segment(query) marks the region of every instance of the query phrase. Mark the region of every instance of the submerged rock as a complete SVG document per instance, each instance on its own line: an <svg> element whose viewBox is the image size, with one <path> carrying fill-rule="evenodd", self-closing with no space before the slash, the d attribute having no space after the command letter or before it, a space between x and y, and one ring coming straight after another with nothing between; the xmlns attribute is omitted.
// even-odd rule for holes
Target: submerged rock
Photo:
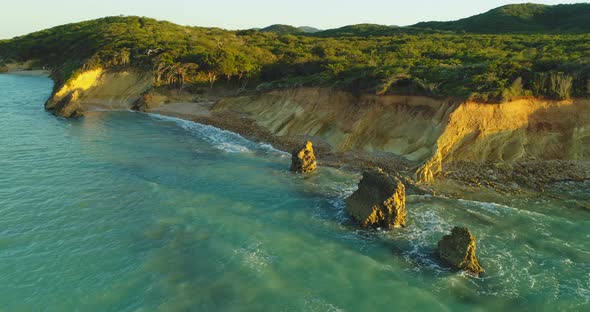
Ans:
<svg viewBox="0 0 590 312"><path fill-rule="evenodd" d="M364 227L381 227L388 228L406 226L406 206L405 185L397 178L389 175L380 169L376 169L368 172L365 172L357 190L346 200L347 208L349 214Z"/></svg>
<svg viewBox="0 0 590 312"><path fill-rule="evenodd" d="M476 256L476 241L474 237L467 228L459 227L454 227L452 230L450 235L445 235L438 243L438 253L441 259L456 268L469 271L479 276L484 270L480 264Z"/></svg>
<svg viewBox="0 0 590 312"><path fill-rule="evenodd" d="M60 116L66 118L75 118L83 116L84 112L79 102L79 95L78 91L72 91L66 96L62 99L55 103L50 102L46 103L46 108L53 110L54 115Z"/></svg>
<svg viewBox="0 0 590 312"><path fill-rule="evenodd" d="M308 173L313 171L317 168L317 164L316 159L313 148L313 145L311 141L307 141L304 147L298 150L295 150L292 154L292 162L290 170L295 172Z"/></svg>

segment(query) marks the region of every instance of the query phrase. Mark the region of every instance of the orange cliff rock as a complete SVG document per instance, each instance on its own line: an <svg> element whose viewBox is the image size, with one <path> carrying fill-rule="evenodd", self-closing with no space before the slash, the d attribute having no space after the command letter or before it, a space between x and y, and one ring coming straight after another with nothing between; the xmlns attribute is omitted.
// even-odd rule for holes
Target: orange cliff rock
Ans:
<svg viewBox="0 0 590 312"><path fill-rule="evenodd" d="M78 73L62 85L57 87L54 93L47 101L45 105L46 109L51 110L58 115L66 117L75 117L61 113L60 107L76 107L77 112L76 117L82 115L84 111L91 107L97 107L109 109L130 109L145 91L151 88L153 84L151 74L134 71L127 71L111 72L98 68ZM76 101L71 101L74 97Z"/></svg>
<svg viewBox="0 0 590 312"><path fill-rule="evenodd" d="M590 160L590 99L577 99L565 101L558 101L535 99L523 99L503 104L484 104L472 102L462 103L450 116L447 126L436 142L436 148L432 157L417 170L417 177L422 181L430 181L437 175L443 172L443 164L459 161L510 163L529 160Z"/></svg>
<svg viewBox="0 0 590 312"><path fill-rule="evenodd" d="M406 225L406 203L405 186L400 180L387 174L380 169L376 169L364 173L357 190L346 201L346 208L349 214L363 227L381 227L386 228L401 227Z"/></svg>
<svg viewBox="0 0 590 312"><path fill-rule="evenodd" d="M590 160L590 99L576 99L561 101L533 98L522 99L500 104L487 104L468 101L461 103L418 96L378 95L356 95L346 92L320 88L301 88L288 90L273 91L262 94L225 98L214 105L213 111L238 111L252 119L257 125L280 137L306 136L320 138L329 144L335 152L361 151L371 153L389 153L400 156L417 164L416 176L418 181L429 182L444 172L445 165L460 162L482 163L487 162L509 164L530 161L565 160Z"/></svg>
<svg viewBox="0 0 590 312"><path fill-rule="evenodd" d="M530 161L563 160L590 160L590 99L576 99L560 101L530 98L499 104L486 104L467 101L462 103L419 96L354 94L325 88L297 88L243 96L233 96L222 98L213 105L210 112L214 114L228 112L236 113L252 121L255 126L278 138L287 140L301 136L317 139L337 154L348 153L388 154L402 157L415 165L417 181L430 182L445 172L445 166L459 162L481 163L486 162L510 164ZM112 72L94 69L79 74L58 88L46 104L47 109L54 110L59 104L69 110L80 112L92 107L123 109L131 109L153 86L153 76L146 72L130 71ZM590 170L583 169L578 178L590 177ZM68 97L77 99L70 105L66 105ZM158 105L167 103L160 99Z"/></svg>
<svg viewBox="0 0 590 312"><path fill-rule="evenodd" d="M308 173L312 172L317 168L317 164L312 142L307 140L305 146L292 152L292 162L290 170L291 171L303 173Z"/></svg>

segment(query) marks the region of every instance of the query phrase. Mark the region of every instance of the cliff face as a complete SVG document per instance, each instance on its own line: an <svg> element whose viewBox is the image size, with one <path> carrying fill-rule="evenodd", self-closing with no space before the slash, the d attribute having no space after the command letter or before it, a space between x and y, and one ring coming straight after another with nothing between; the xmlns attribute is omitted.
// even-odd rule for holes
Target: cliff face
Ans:
<svg viewBox="0 0 590 312"><path fill-rule="evenodd" d="M262 127L279 136L289 136L306 135L320 138L330 144L335 151L340 152L355 150L362 150L370 152L390 152L417 161L427 160L433 153L436 141L444 130L449 116L456 106L450 102L431 99L425 97L364 95L356 96L346 92L315 88L304 88L284 91L274 91L266 94L222 99L213 107L214 111L231 110L245 112Z"/></svg>
<svg viewBox="0 0 590 312"><path fill-rule="evenodd" d="M430 180L436 175L442 172L443 164L455 161L491 162L508 162L550 160L590 160L590 100L582 99L563 101L554 101L535 99L524 99L502 104L485 104L470 102L462 103L451 115L445 129L437 141L434 155L418 171L418 176L424 181Z"/></svg>
<svg viewBox="0 0 590 312"><path fill-rule="evenodd" d="M99 68L93 70L82 72L68 81L62 86L57 89L54 94L46 103L46 109L54 110L59 103L69 102L67 98L72 98L72 94L78 94L74 97L83 109L90 107L96 107L108 109L130 109L144 91L150 89L153 83L150 74L133 71L109 72Z"/></svg>
<svg viewBox="0 0 590 312"><path fill-rule="evenodd" d="M511 163L525 161L554 160L590 160L590 99L580 99L557 101L534 99L524 99L502 104L487 104L472 102L456 103L415 96L381 96L365 95L357 96L344 92L310 88L284 91L275 91L268 94L224 99L214 106L213 110L231 110L245 112L260 126L280 136L305 135L316 136L326 141L337 151L363 150L373 152L390 152L424 164L416 171L420 181L429 181L442 172L444 164L458 161Z"/></svg>
<svg viewBox="0 0 590 312"><path fill-rule="evenodd" d="M552 160L590 160L590 99L576 99L564 101L556 101L531 98L501 104L463 103L417 96L397 96L355 95L351 93L323 88L300 88L296 89L273 91L262 94L233 97L224 97L213 105L211 113L236 112L253 120L258 127L280 137L308 136L328 144L334 152L362 151L372 153L386 152L396 154L420 165L416 173L419 180L427 182L443 172L445 165L464 161L476 163L490 162L511 164L521 162ZM80 112L92 107L112 109L130 109L137 100L153 86L152 75L135 71L113 72L96 69L78 75L56 90L46 104L47 109L66 113L70 116L79 116ZM166 102L207 110L210 106L204 107L171 97L163 97L162 104ZM183 113L189 118L193 109Z"/></svg>

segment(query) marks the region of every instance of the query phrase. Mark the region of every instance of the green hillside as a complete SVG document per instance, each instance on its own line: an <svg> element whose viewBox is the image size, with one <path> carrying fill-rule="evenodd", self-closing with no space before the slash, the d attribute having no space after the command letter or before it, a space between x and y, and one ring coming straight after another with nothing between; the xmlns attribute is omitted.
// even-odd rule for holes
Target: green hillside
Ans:
<svg viewBox="0 0 590 312"><path fill-rule="evenodd" d="M590 4L586 3L578 4L567 4L550 6L546 5L527 3L502 6L482 14L450 22L424 22L414 25L414 27L453 31L461 31L477 33L586 33L590 32Z"/></svg>
<svg viewBox="0 0 590 312"><path fill-rule="evenodd" d="M307 26L295 27L290 25L276 24L258 30L264 32L268 32L277 34L281 35L290 34L298 35L305 34L312 34L320 32L321 30L316 28Z"/></svg>
<svg viewBox="0 0 590 312"><path fill-rule="evenodd" d="M444 33L443 31L413 27L401 27L372 24L358 24L341 27L340 28L321 31L313 34L313 36L324 37L360 37L383 36L390 36L402 34L425 34Z"/></svg>
<svg viewBox="0 0 590 312"><path fill-rule="evenodd" d="M517 97L533 95L555 98L567 98L573 96L590 97L590 34L538 35L488 35L427 32L409 33L402 28L371 25L357 25L334 31L326 31L315 34L281 34L253 30L243 31L230 31L214 28L187 27L143 17L108 17L95 20L60 26L0 42L0 71L3 63L33 60L39 64L53 69L53 76L58 83L83 70L99 67L115 70L140 70L153 74L157 86L168 88L185 88L196 91L216 85L254 91L305 86L321 86L373 94L418 94L439 97L455 97L497 102Z"/></svg>
<svg viewBox="0 0 590 312"><path fill-rule="evenodd" d="M302 26L297 28L304 33L310 33L308 34L316 33L321 31L323 30L314 27L306 26Z"/></svg>
<svg viewBox="0 0 590 312"><path fill-rule="evenodd" d="M300 34L304 33L304 30L295 27L290 25L276 24L260 29L261 32L268 32L277 34L281 35L288 34Z"/></svg>

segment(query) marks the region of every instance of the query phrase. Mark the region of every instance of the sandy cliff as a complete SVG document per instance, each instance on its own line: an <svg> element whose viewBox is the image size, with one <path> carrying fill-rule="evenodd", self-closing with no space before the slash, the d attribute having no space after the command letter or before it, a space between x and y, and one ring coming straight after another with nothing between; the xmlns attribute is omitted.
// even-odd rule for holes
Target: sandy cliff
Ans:
<svg viewBox="0 0 590 312"><path fill-rule="evenodd" d="M73 93L77 93L76 101L81 105L83 109L99 108L112 109L130 109L140 96L144 92L152 87L153 83L151 75L134 71L109 72L99 68L80 73L55 90L54 95L46 102L46 108L51 110Z"/></svg>
<svg viewBox="0 0 590 312"><path fill-rule="evenodd" d="M207 122L214 116L218 116L216 125L240 132L241 127L233 127L234 120L248 120L256 127L278 138L310 137L328 147L333 153L360 152L372 154L388 154L400 156L415 164L417 179L427 182L444 173L446 168L458 163L493 163L510 164L545 161L590 161L590 99L559 101L531 98L500 104L488 104L435 99L417 96L397 96L355 95L351 93L323 88L300 88L239 96L227 96L214 101L201 98L201 103L194 103L185 96L179 99L155 93L153 97L159 101L150 111ZM61 108L66 111L86 110L92 108L129 109L154 85L150 74L131 71L121 72L109 72L96 68L78 75L56 90L45 106L49 109ZM576 179L590 178L590 171L573 166L571 172L580 172ZM199 120L196 115L208 118ZM76 100L74 104L68 103L72 99Z"/></svg>
<svg viewBox="0 0 590 312"><path fill-rule="evenodd" d="M418 172L421 179L427 181L443 171L443 164L461 161L510 163L528 161L551 160L590 160L590 99L577 99L565 101L554 101L531 98L500 104L485 104L470 102L463 103L451 114L445 129L436 142L436 148L432 158L423 165Z"/></svg>
<svg viewBox="0 0 590 312"><path fill-rule="evenodd" d="M306 135L323 139L336 151L341 152L360 150L371 152L390 152L414 161L424 161L432 155L437 140L444 130L450 113L455 109L456 105L450 102L431 99L426 97L361 95L357 96L347 92L316 88L304 88L284 91L275 91L265 94L222 99L213 107L213 111L232 110L244 112L261 126L280 136Z"/></svg>
<svg viewBox="0 0 590 312"><path fill-rule="evenodd" d="M456 103L415 96L383 96L365 95L355 96L348 93L323 89L298 89L285 91L275 91L268 94L223 99L214 106L212 110L235 110L247 113L259 125L280 136L303 134L318 137L325 140L337 151L362 150L376 152L389 152L423 164L417 171L418 178L426 183L443 172L443 165L460 161L479 163L487 162L504 163L551 160L590 160L590 99L576 99L565 101L555 101L531 98L500 104L487 104L472 102Z"/></svg>

